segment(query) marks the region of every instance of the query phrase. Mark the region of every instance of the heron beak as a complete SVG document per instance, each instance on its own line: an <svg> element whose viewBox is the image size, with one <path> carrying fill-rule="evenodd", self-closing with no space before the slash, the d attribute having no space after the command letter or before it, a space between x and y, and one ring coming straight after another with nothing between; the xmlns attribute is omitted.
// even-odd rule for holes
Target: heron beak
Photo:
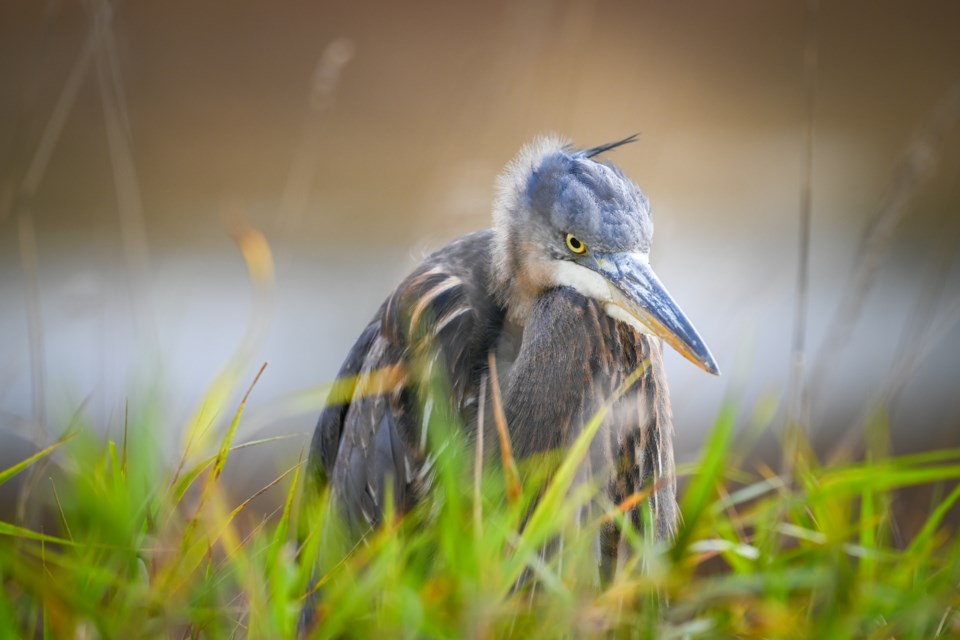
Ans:
<svg viewBox="0 0 960 640"><path fill-rule="evenodd" d="M714 358L698 333L651 268L645 255L628 253L619 253L604 255L595 255L591 266L611 284L611 301L607 303L614 305L645 327L649 332L660 337L679 353L705 371L714 375L719 375L719 368Z"/></svg>

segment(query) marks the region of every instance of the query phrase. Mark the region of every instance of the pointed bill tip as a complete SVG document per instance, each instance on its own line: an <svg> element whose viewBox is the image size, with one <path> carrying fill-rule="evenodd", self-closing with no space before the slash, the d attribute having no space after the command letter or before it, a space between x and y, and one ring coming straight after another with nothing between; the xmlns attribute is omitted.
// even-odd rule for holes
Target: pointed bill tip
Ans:
<svg viewBox="0 0 960 640"><path fill-rule="evenodd" d="M609 256L609 261L597 261L598 269L619 292L619 304L642 325L662 339L675 350L707 373L719 376L720 372L717 362L697 331L653 271L644 256L622 253Z"/></svg>

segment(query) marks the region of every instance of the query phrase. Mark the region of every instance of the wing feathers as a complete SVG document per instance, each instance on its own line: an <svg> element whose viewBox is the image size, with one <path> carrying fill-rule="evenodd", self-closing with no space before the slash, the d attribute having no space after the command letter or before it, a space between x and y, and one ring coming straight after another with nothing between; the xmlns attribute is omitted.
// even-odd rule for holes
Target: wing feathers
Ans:
<svg viewBox="0 0 960 640"><path fill-rule="evenodd" d="M438 401L448 402L444 414L458 416L467 429L475 429L479 383L486 370L487 353L514 339L505 330L504 311L488 292L491 233L470 235L431 257L393 292L348 355L340 375L359 379L350 403L332 406L322 412L312 444L312 457L319 461L319 476L333 480L334 495L358 527L377 526L390 493L398 509L410 508L429 486L437 451L430 452L429 423ZM523 457L569 445L598 408L646 358L652 366L612 408L590 453L588 475L607 474L608 498L617 505L647 486L656 488L650 499L655 525L653 535L664 539L672 534L676 518L671 415L658 342L609 317L599 304L570 289L559 288L540 296L524 328L512 364L504 362L504 407L516 455ZM602 574L609 576L615 567L619 530L605 526L600 541ZM428 395L418 379L441 362L448 391L441 400ZM403 375L377 377L377 371L398 367ZM642 525L639 507L632 514L635 525Z"/></svg>

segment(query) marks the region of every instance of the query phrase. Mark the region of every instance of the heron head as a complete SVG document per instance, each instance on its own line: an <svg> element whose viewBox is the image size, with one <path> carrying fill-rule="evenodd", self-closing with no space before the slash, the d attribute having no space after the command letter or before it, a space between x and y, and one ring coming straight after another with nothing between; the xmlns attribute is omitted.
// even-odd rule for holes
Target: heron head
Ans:
<svg viewBox="0 0 960 640"><path fill-rule="evenodd" d="M538 295L552 288L565 285L601 303L610 316L628 323L642 332L660 337L689 360L712 375L720 372L707 346L650 267L649 257L654 229L648 200L639 188L616 167L597 158L603 152L632 141L633 137L581 151L559 138L546 136L531 143L508 165L498 180L498 196L494 211L495 245L495 282L512 320L522 325Z"/></svg>

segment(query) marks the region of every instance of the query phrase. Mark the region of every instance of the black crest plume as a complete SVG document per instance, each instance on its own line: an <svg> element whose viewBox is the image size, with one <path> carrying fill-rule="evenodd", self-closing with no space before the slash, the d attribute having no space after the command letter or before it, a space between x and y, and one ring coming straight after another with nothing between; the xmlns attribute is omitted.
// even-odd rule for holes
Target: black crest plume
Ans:
<svg viewBox="0 0 960 640"><path fill-rule="evenodd" d="M639 134L633 134L620 140L599 145L592 148L581 151L579 155L588 158L592 158L605 152L633 142L637 140Z"/></svg>

